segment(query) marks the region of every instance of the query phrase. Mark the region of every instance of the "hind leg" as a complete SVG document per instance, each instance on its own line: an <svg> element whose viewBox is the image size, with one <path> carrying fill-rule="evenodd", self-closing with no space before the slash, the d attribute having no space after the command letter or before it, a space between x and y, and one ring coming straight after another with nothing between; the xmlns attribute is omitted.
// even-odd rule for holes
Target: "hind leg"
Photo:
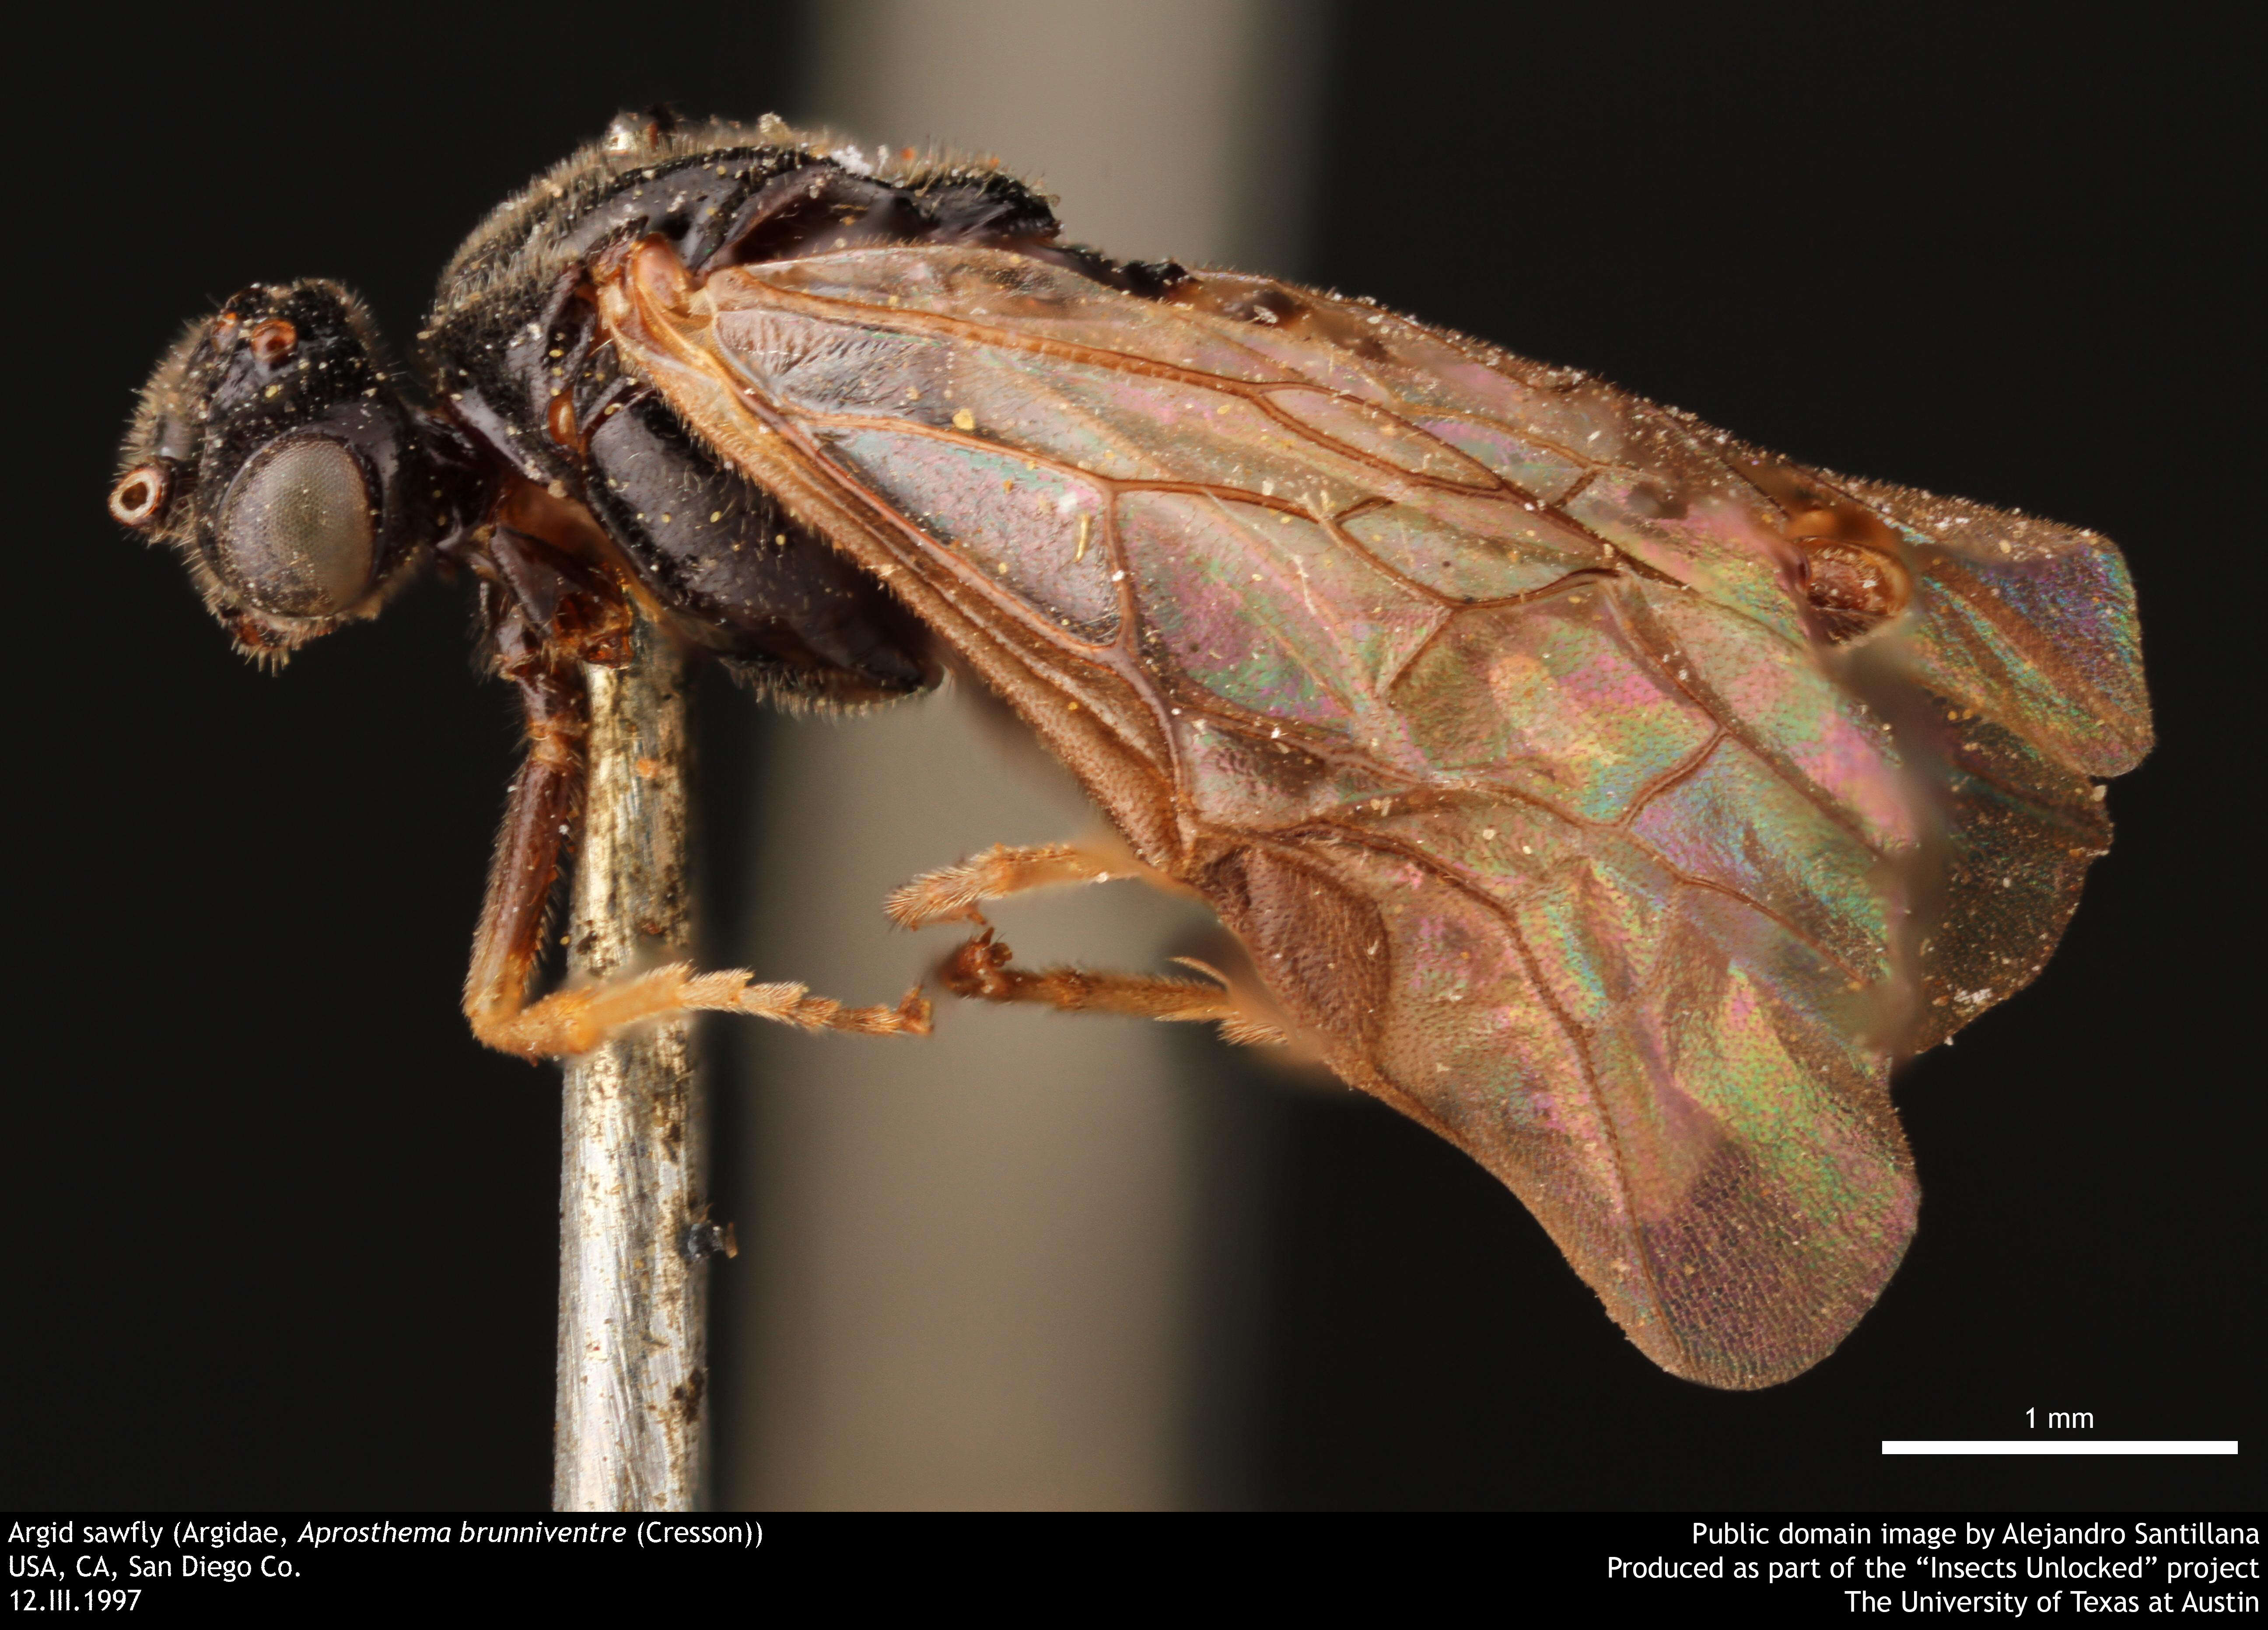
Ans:
<svg viewBox="0 0 2268 1630"><path fill-rule="evenodd" d="M998 1003L1033 1003L1061 1010L1121 1014L1171 1022L1216 1022L1226 1040L1247 1044L1282 1044L1288 1038L1266 1011L1235 991L1226 978L1205 965L1189 958L1176 959L1209 975L1212 982L1057 966L1034 971L1012 966L1012 952L988 930L960 945L939 967L940 982L954 995Z"/></svg>
<svg viewBox="0 0 2268 1630"><path fill-rule="evenodd" d="M1233 1042L1281 1043L1285 1033L1264 1003L1239 992L1216 969L1189 961L1210 982L1060 966L1034 971L1012 966L1012 952L986 928L958 948L939 966L939 980L954 995L999 1003L1030 1003L1063 1010L1124 1014L1172 1022L1213 1022ZM909 929L940 921L985 922L980 907L987 901L1057 885L1138 879L1175 892L1186 892L1182 885L1140 862L1123 848L1088 842L1024 847L997 846L963 863L924 874L890 894L885 907L893 920Z"/></svg>

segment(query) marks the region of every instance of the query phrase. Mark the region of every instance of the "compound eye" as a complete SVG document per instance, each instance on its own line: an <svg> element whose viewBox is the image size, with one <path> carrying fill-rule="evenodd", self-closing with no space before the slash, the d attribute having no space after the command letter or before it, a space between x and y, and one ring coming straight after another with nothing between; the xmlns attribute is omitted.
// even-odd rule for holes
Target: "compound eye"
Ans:
<svg viewBox="0 0 2268 1630"><path fill-rule="evenodd" d="M337 614L360 600L369 590L375 554L376 525L369 489L360 465L345 445L327 437L310 436L280 441L254 457L231 486L216 528L216 546L225 571L261 609L284 615L316 617Z"/></svg>
<svg viewBox="0 0 2268 1630"><path fill-rule="evenodd" d="M157 523L165 508L170 487L170 473L163 463L151 462L136 466L120 479L109 496L109 510L114 519L129 527L142 530Z"/></svg>

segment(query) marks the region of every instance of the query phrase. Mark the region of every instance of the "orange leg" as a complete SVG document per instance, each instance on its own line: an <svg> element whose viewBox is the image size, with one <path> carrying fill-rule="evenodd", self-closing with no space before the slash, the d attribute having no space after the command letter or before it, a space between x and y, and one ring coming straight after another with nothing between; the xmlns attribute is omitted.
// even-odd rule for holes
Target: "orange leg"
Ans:
<svg viewBox="0 0 2268 1630"><path fill-rule="evenodd" d="M793 983L757 983L745 969L700 974L683 963L528 1001L564 838L580 818L585 776L579 750L585 730L580 679L566 662L546 660L546 652L505 668L521 687L527 715L529 753L512 792L492 863L463 1002L475 1037L489 1046L533 1059L587 1052L628 1024L688 1010L732 1010L809 1029L828 1029L870 1035L928 1034L931 1006L915 988L895 1007L849 1007Z"/></svg>
<svg viewBox="0 0 2268 1630"><path fill-rule="evenodd" d="M1191 958L1176 958L1206 975L1209 982L1059 967L1035 971L1012 966L1012 952L987 928L955 950L939 968L939 981L954 995L1000 1003L1035 1003L1063 1010L1118 1013L1170 1022L1216 1022L1227 1039L1238 1043L1281 1044L1288 1039L1267 1004L1238 990L1219 971ZM999 845L962 863L926 873L889 895L885 908L899 926L913 929L939 921L961 921L985 925L979 907L985 901L1055 885L1136 878L1172 892L1187 892L1184 885L1137 859L1129 850L1108 841L1018 848Z"/></svg>
<svg viewBox="0 0 2268 1630"><path fill-rule="evenodd" d="M1158 876L1122 850L1115 854L1099 845L1060 843L1022 848L998 845L965 863L928 872L893 892L884 904L888 915L902 928L917 929L939 921L983 921L978 907L987 900L1058 884L1106 882L1116 877Z"/></svg>
<svg viewBox="0 0 2268 1630"><path fill-rule="evenodd" d="M1037 1003L1061 1010L1123 1014L1169 1022L1214 1022L1231 1042L1279 1045L1287 1039L1284 1031L1241 997L1218 972L1189 958L1176 959L1211 976L1212 982L1098 972L1063 966L1031 971L1012 966L1012 952L988 930L960 945L939 967L940 982L955 995L999 1003Z"/></svg>
<svg viewBox="0 0 2268 1630"><path fill-rule="evenodd" d="M674 964L642 974L554 994L517 1011L473 1014L475 1033L487 1045L530 1057L566 1055L587 1051L630 1024L690 1010L733 1011L814 1030L827 1029L867 1035L924 1035L930 1032L931 1006L916 988L896 1006L849 1007L835 1000L809 995L807 986L792 982L757 983L746 969L696 973L688 964Z"/></svg>

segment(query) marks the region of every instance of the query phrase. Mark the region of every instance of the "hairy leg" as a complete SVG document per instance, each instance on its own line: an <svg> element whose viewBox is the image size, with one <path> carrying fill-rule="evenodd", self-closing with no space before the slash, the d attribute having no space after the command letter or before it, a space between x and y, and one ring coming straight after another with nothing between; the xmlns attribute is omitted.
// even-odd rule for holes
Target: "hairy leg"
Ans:
<svg viewBox="0 0 2268 1630"><path fill-rule="evenodd" d="M792 983L759 983L745 969L698 973L683 963L528 1001L565 840L580 820L586 778L581 753L588 707L577 665L547 642L510 637L517 631L510 609L498 619L500 667L519 686L526 720L529 753L513 788L492 862L464 995L464 1010L477 1039L491 1047L531 1058L585 1053L627 1024L691 1010L735 1011L806 1028L880 1035L929 1033L931 1007L916 988L895 1007L850 1007Z"/></svg>
<svg viewBox="0 0 2268 1630"><path fill-rule="evenodd" d="M1059 884L1097 883L1149 873L1148 870L1123 851L1115 854L1100 845L1060 843L1029 847L997 846L964 863L927 872L893 892L885 901L885 910L900 927L915 929L938 921L983 921L979 907L987 900Z"/></svg>
<svg viewBox="0 0 2268 1630"><path fill-rule="evenodd" d="M1101 972L1064 966L1033 971L1012 966L1012 951L988 930L960 945L939 967L940 982L955 995L999 1003L1035 1003L1061 1010L1123 1014L1171 1022L1216 1022L1226 1040L1248 1044L1281 1044L1288 1039L1270 1016L1239 995L1219 972L1189 958L1176 959L1210 976L1209 981Z"/></svg>
<svg viewBox="0 0 2268 1630"><path fill-rule="evenodd" d="M916 988L896 1006L850 1007L829 998L811 995L800 983L757 983L746 969L696 973L689 964L677 964L597 985L557 992L513 1013L474 1017L475 1032L487 1045L530 1057L566 1055L588 1051L629 1024L689 1010L732 1011L813 1030L826 1029L867 1035L925 1035L931 1031L931 1006Z"/></svg>
<svg viewBox="0 0 2268 1630"><path fill-rule="evenodd" d="M564 833L579 808L582 765L555 739L536 736L514 790L499 839L466 990L465 1010L476 1037L489 1046L532 1058L586 1052L627 1024L687 1010L735 1011L802 1027L877 1035L929 1033L931 1008L916 988L894 1007L852 1007L810 994L801 983L758 983L746 969L698 973L681 963L527 1002Z"/></svg>
<svg viewBox="0 0 2268 1630"><path fill-rule="evenodd" d="M1213 1022L1232 1042L1280 1044L1286 1035L1265 1002L1241 993L1219 971L1189 958L1177 959L1204 973L1209 982L1057 966L1036 971L1013 966L1011 948L996 941L989 927L954 951L938 969L940 981L954 995L999 1003L1034 1003L1062 1010L1118 1013L1174 1022ZM888 895L885 909L898 925L910 929L953 920L984 925L980 906L986 901L1060 884L1136 879L1174 892L1189 892L1184 885L1143 863L1112 839L1027 847L997 846L961 863L926 873Z"/></svg>

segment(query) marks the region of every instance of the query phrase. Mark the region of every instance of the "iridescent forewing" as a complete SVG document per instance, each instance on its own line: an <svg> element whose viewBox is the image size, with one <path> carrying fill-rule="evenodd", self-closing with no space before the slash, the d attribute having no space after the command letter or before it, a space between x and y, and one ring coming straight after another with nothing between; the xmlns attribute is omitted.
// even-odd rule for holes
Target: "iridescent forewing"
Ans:
<svg viewBox="0 0 2268 1630"><path fill-rule="evenodd" d="M1669 1370L1719 1386L1768 1385L1828 1353L1876 1297L1911 1233L1918 1190L1886 1087L1891 1064L2024 982L2050 949L2107 833L2089 778L2127 767L2147 740L2126 582L2103 540L1793 466L1580 374L1538 366L1363 305L1248 276L1208 274L1148 299L1001 249L902 246L733 268L696 283L652 245L602 278L601 310L626 358L716 447L904 595L1063 756L1150 862L1203 889L1342 1076L1450 1137L1521 1194L1638 1345ZM1867 640L1835 646L1806 590L1808 553L1838 528L1908 574L1913 603Z"/></svg>
<svg viewBox="0 0 2268 1630"><path fill-rule="evenodd" d="M2106 538L2038 519L1885 483L1806 474L1867 506L1893 530L1918 583L1912 606L1888 641L1860 652L1860 684L1878 672L1887 706L1922 709L1905 732L1928 770L1922 782L1941 851L1928 871L1927 928L1915 949L1921 1009L1905 1050L1921 1052L2030 981L2047 960L2076 906L2087 867L2110 843L2102 781L2132 769L2153 745L2132 592L2123 558Z"/></svg>

